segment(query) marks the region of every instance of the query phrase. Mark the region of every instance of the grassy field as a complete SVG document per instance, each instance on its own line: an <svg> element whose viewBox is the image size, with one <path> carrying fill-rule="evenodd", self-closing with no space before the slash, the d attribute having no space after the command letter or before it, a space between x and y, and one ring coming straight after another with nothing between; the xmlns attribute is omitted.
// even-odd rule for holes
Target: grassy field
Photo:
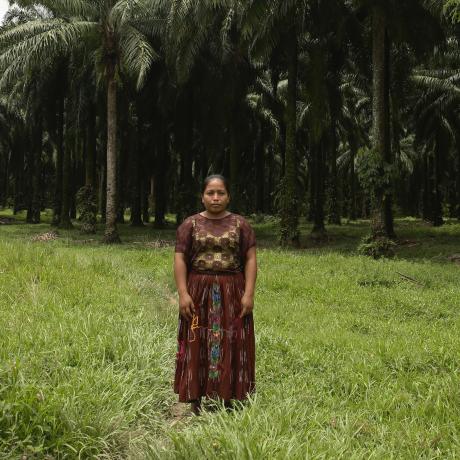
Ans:
<svg viewBox="0 0 460 460"><path fill-rule="evenodd" d="M0 458L92 458L171 459L210 458L233 459L279 459L460 458L460 266L448 260L448 256L460 252L460 224L452 222L436 230L416 220L397 220L397 232L401 242L394 260L376 261L356 255L356 247L368 228L367 221L329 228L329 241L318 245L308 239L309 225L302 226L302 249L294 252L275 248L276 222L255 224L259 247L259 274L255 313L257 344L257 393L247 405L232 412L210 407L201 417L187 416L177 404L171 387L176 346L177 310L171 269L173 230L135 229L121 225L123 245L109 248L100 244L101 236L80 236L78 230L60 231L57 240L33 241L34 236L51 230L48 224L24 225L21 215L16 223L0 226Z"/></svg>

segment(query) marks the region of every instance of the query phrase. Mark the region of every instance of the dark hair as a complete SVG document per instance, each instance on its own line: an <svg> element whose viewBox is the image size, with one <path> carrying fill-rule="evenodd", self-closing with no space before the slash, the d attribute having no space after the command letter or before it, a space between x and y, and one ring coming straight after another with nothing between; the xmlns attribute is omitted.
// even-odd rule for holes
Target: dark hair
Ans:
<svg viewBox="0 0 460 460"><path fill-rule="evenodd" d="M202 195L205 192L206 188L211 181L216 179L222 181L226 190L228 194L230 194L230 190L229 181L223 176L219 174L213 174L208 176L204 179L201 190Z"/></svg>

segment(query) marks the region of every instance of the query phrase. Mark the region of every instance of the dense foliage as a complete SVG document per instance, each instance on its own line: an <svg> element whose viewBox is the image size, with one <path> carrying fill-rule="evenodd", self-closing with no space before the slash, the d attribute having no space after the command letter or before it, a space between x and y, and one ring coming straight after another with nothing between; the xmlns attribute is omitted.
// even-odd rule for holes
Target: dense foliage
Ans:
<svg viewBox="0 0 460 460"><path fill-rule="evenodd" d="M199 208L199 184L208 173L222 173L229 177L234 212L280 215L280 243L297 245L299 240L298 218L304 216L314 223L313 234L320 238L326 233L326 222L340 224L342 218L372 217L372 238L395 237L393 214L419 216L435 225L442 225L444 216L460 218L460 100L459 5L457 1L299 0L103 0L21 0L11 7L0 30L0 206L28 210L28 222L40 222L40 209L53 208L55 225L70 227L79 207L84 209L85 231L93 231L96 211L106 223L105 241L119 242L117 227L129 207L132 225L142 225L152 218L157 227L165 225L165 212L175 212L178 222ZM90 202L77 204L78 190Z"/></svg>

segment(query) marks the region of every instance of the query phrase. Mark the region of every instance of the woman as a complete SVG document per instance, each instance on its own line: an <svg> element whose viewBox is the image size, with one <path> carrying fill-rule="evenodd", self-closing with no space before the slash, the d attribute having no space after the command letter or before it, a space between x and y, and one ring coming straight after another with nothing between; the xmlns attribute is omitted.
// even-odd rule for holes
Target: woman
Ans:
<svg viewBox="0 0 460 460"><path fill-rule="evenodd" d="M253 317L254 296L257 268L254 231L243 217L226 210L230 201L228 184L225 178L219 175L212 175L205 179L202 191L202 201L205 211L187 218L178 228L174 264L175 279L178 292L180 313L174 389L179 395L179 402L190 402L194 413L199 413L202 397L220 398L228 405L232 399L244 400L255 387L255 347Z"/></svg>

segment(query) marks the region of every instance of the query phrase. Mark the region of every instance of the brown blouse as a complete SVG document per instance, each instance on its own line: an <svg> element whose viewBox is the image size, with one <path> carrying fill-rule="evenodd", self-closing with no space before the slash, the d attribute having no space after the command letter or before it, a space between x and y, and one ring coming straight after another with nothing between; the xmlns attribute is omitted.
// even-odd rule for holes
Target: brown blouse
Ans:
<svg viewBox="0 0 460 460"><path fill-rule="evenodd" d="M207 272L240 272L244 270L245 260L247 251L256 244L254 231L246 220L242 216L231 213L224 217L217 219L209 219L198 213L189 217L177 228L175 252L185 254L189 270Z"/></svg>

